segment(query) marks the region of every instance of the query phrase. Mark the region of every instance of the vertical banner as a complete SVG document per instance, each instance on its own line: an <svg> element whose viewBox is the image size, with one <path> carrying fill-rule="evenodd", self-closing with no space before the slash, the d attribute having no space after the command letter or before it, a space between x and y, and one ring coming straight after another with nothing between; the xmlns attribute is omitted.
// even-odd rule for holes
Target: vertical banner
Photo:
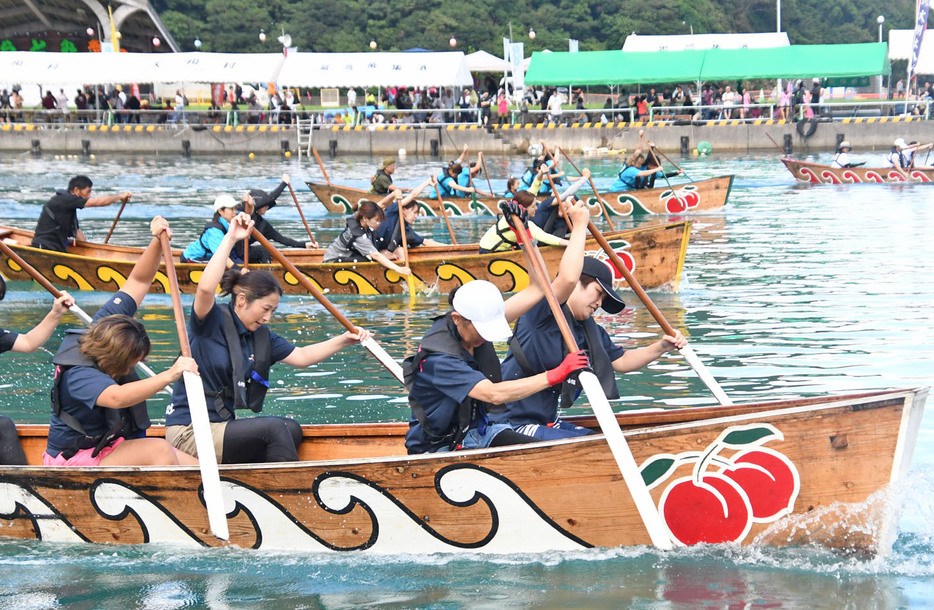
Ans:
<svg viewBox="0 0 934 610"><path fill-rule="evenodd" d="M511 39L503 36L503 58L507 65L504 75L504 83L503 81L504 88L507 98L511 98L510 91L511 86L509 78L512 64L510 57L511 45Z"/></svg>
<svg viewBox="0 0 934 610"><path fill-rule="evenodd" d="M579 40L575 39L569 39L569 52L574 53L579 52Z"/></svg>
<svg viewBox="0 0 934 610"><path fill-rule="evenodd" d="M224 103L225 94L224 83L211 83L211 93L212 101L219 107L223 107Z"/></svg>
<svg viewBox="0 0 934 610"><path fill-rule="evenodd" d="M912 91L912 79L914 76L914 71L917 65L920 53L920 50L927 24L930 3L929 0L918 0L915 27L912 45L912 51L908 66L907 91Z"/></svg>
<svg viewBox="0 0 934 610"><path fill-rule="evenodd" d="M513 77L514 90L517 96L520 95L524 88L524 70L523 66L524 54L524 43L520 42L512 43L509 56L510 71Z"/></svg>

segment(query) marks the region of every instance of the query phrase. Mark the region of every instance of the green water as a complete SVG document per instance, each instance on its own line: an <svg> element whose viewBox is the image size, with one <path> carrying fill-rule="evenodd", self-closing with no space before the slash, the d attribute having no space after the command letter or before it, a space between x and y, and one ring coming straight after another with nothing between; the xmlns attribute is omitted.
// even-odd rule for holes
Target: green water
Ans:
<svg viewBox="0 0 934 610"><path fill-rule="evenodd" d="M934 425L929 414L924 421L910 479L896 490L903 516L894 555L870 560L841 557L817 549L694 548L661 555L649 549L598 550L545 557L462 558L449 556L375 558L291 553L269 554L232 550L191 553L156 547L60 546L0 541L0 604L24 607L239 607L257 604L314 607L485 607L511 605L612 607L779 606L842 607L902 607L924 605L934 592L932 476ZM934 378L934 185L799 187L774 157L675 159L693 179L736 174L731 200L723 211L697 216L679 291L650 294L670 322L687 333L695 350L735 401L931 385ZM118 243L144 244L148 219L159 212L170 219L180 247L198 235L215 194L276 186L276 176L289 172L317 240L328 243L343 227L343 219L327 215L300 180L322 176L315 163L272 160L99 157L95 160L0 157L0 223L32 228L42 203L77 172L92 175L97 193L127 189L136 193L112 239ZM409 414L399 384L360 348L352 348L311 370L275 366L266 411L308 422L405 421ZM332 299L353 322L375 330L380 343L397 359L408 355L443 304L440 296L417 298L340 296ZM654 400L673 407L715 402L681 357L673 355L619 379L622 407L647 406ZM0 356L0 412L22 422L47 422L51 354L41 351L28 356ZM311 297L285 297L271 326L294 343L317 341L342 330ZM177 352L169 299L151 294L141 310L154 345L149 363L156 371L166 367ZM13 283L0 307L0 327L24 330L39 321L51 299L32 284ZM637 347L657 338L658 326L629 293L624 313L600 319L618 343ZM326 160L330 180L364 187L377 162L360 157ZM305 230L286 193L267 217L283 233L299 238ZM395 182L411 185L438 171L439 163L411 157L401 160ZM117 207L81 211L81 225L92 238L105 236ZM523 169L522 157L489 157L486 162L496 188ZM576 158L594 170L599 187L612 182L620 157ZM458 241L474 241L490 220L454 219ZM108 297L101 293L77 293L79 304L90 313ZM423 219L417 229L446 240L446 230L439 220ZM160 417L165 398L151 400L153 418ZM48 344L53 352L61 337L61 328Z"/></svg>

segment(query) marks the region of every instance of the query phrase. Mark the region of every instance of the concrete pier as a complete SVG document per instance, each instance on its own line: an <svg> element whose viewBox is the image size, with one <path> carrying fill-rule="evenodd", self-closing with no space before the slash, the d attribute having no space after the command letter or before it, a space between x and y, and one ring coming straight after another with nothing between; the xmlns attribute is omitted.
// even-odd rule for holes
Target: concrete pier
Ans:
<svg viewBox="0 0 934 610"><path fill-rule="evenodd" d="M610 123L606 125L584 123L566 126L520 125L486 128L475 125L425 125L319 126L312 131L311 143L322 156L349 154L391 155L404 148L408 154L450 156L458 154L465 144L473 151L502 154L525 154L542 140L572 153L606 150L635 149L641 131L663 150L691 153L701 141L709 143L714 153L779 152L770 137L794 156L833 151L840 140L850 140L856 153L888 150L897 137L924 143L934 141L934 121L897 117L874 117L800 123L768 120L699 122L684 125L671 122ZM295 126L259 125L224 126L220 125L71 125L7 123L0 126L0 152L43 154L147 153L164 155L299 154L299 135ZM302 148L301 155L307 151L307 133Z"/></svg>

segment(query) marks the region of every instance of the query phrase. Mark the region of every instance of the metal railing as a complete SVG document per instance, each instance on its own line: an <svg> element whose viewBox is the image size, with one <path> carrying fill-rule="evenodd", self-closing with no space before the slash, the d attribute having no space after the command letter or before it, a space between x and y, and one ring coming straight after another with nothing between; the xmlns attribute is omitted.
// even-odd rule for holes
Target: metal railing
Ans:
<svg viewBox="0 0 934 610"><path fill-rule="evenodd" d="M506 116L501 117L495 111L485 117L479 108L385 109L362 111L350 118L330 110L300 109L294 111L242 109L186 110L179 112L172 108L136 110L70 110L64 113L56 109L0 109L0 124L13 123L29 124L47 129L85 127L92 125L163 125L167 127L230 125L276 125L290 127L301 121L304 128L320 129L346 125L359 126L397 124L414 126L520 124L524 125L664 121L686 124L694 124L726 120L747 122L771 118L833 120L864 117L899 116L918 116L928 121L931 117L932 100L903 100L814 103L782 107L775 103L736 105L650 106L643 116L631 107L606 108L562 109L559 114L549 110L511 108Z"/></svg>

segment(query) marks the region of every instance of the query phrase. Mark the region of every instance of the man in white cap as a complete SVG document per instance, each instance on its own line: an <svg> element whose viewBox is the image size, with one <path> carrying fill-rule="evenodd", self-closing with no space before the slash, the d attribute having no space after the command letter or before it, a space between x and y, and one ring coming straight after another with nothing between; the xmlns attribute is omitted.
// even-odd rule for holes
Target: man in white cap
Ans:
<svg viewBox="0 0 934 610"><path fill-rule="evenodd" d="M242 203L237 202L232 196L225 194L219 195L214 201L213 206L214 214L212 220L207 223L198 239L188 245L180 256L181 263L198 262L209 262L212 256L220 246L229 228L230 221L237 215L239 207L248 203L253 206L255 200L247 193L243 195ZM240 264L244 261L237 252L232 251L227 262L227 268L232 267L236 264Z"/></svg>
<svg viewBox="0 0 934 610"><path fill-rule="evenodd" d="M504 403L520 399L562 382L572 373L588 366L586 355L581 352L569 354L556 366L537 375L511 381L502 381L499 360L491 342L507 340L511 335L509 324L544 298L544 289L534 281L524 290L512 296L504 304L500 290L485 280L475 280L454 290L448 298L453 310L438 317L423 339L416 354L406 360L404 370L412 414L405 444L410 454L486 447L531 442L533 438L514 432L509 425L490 423L490 413L502 409ZM579 201L567 211L574 226L556 278L552 283L553 289L566 290L566 286L575 284L579 276L589 217L588 208Z"/></svg>
<svg viewBox="0 0 934 610"><path fill-rule="evenodd" d="M608 334L592 317L599 308L614 316L626 307L613 287L613 273L608 262L583 256L577 263L577 280L571 285L555 292L578 346L587 351L593 372L598 378L608 398L619 398L615 375L640 369L669 351L683 347L688 342L677 329L673 337L667 335L646 347L628 350L613 343ZM548 303L543 299L518 320L514 338L510 343L510 351L502 365L504 380L517 380L534 376L564 358L567 350ZM495 423L508 423L518 432L543 441L591 434L590 429L577 426L559 418L558 412L571 406L581 390L572 377L562 384L551 386L524 398L508 403L506 411L495 415Z"/></svg>

